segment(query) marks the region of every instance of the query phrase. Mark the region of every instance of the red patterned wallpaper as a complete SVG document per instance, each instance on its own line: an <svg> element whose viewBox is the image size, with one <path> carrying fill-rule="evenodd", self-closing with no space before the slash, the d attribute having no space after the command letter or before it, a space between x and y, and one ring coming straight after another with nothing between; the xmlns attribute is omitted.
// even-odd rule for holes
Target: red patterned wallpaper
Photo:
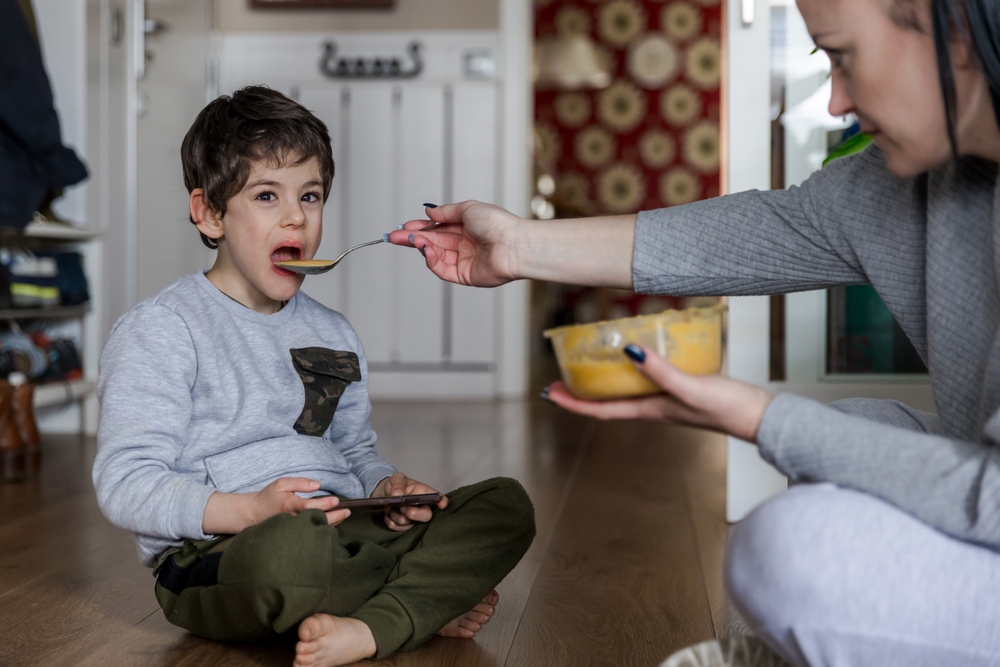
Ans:
<svg viewBox="0 0 1000 667"><path fill-rule="evenodd" d="M593 39L612 74L612 84L604 90L575 92L535 91L536 161L540 169L555 176L558 198L583 214L626 213L680 204L719 195L720 48L722 11L719 0L535 0L535 37L584 32Z"/></svg>

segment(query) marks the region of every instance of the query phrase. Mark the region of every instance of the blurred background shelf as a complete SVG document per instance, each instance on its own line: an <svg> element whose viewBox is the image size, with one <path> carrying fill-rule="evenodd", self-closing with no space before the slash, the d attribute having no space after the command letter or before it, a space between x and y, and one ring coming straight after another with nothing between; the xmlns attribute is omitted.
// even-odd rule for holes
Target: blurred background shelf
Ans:
<svg viewBox="0 0 1000 667"><path fill-rule="evenodd" d="M31 221L23 230L23 236L32 238L58 240L70 242L79 242L91 240L99 236L100 232L80 228L60 223Z"/></svg>
<svg viewBox="0 0 1000 667"><path fill-rule="evenodd" d="M37 387L35 392L34 405L36 409L62 405L83 399L92 394L96 389L96 382L86 379L78 379L44 384Z"/></svg>
<svg viewBox="0 0 1000 667"><path fill-rule="evenodd" d="M42 319L79 318L89 313L91 309L89 304L82 304L74 306L58 306L43 308L22 308L0 309L0 321Z"/></svg>

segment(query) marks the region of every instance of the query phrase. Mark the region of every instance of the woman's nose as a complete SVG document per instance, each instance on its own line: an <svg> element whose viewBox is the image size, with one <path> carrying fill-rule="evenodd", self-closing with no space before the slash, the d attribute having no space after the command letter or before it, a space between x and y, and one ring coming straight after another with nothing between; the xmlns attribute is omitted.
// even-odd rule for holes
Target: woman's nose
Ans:
<svg viewBox="0 0 1000 667"><path fill-rule="evenodd" d="M831 116L846 116L847 114L854 113L855 109L853 101L848 94L842 77L835 70L831 77L831 83L832 93L828 109Z"/></svg>

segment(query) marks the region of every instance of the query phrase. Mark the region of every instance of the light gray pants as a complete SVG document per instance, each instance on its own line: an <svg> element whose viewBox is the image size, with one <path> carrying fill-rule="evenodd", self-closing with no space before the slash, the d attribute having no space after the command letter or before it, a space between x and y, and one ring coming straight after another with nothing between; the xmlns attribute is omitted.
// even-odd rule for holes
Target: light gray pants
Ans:
<svg viewBox="0 0 1000 667"><path fill-rule="evenodd" d="M921 667L1000 666L1000 554L951 538L889 504L867 494L823 484L795 487L758 508L731 531L726 555L725 580L729 594L756 634L796 667Z"/></svg>

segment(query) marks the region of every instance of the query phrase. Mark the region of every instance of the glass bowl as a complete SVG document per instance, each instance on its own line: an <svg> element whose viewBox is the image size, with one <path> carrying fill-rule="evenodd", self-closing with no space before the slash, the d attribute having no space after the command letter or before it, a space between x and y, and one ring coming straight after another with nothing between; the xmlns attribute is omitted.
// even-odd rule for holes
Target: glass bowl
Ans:
<svg viewBox="0 0 1000 667"><path fill-rule="evenodd" d="M631 342L656 351L684 372L700 375L719 373L722 361L722 328L725 305L720 304L712 307L665 311L661 313L586 324L565 326L547 330L543 334L552 341L563 379L572 393L581 399L598 400L638 396L660 393L661 389L641 374L624 354L623 348Z"/></svg>

